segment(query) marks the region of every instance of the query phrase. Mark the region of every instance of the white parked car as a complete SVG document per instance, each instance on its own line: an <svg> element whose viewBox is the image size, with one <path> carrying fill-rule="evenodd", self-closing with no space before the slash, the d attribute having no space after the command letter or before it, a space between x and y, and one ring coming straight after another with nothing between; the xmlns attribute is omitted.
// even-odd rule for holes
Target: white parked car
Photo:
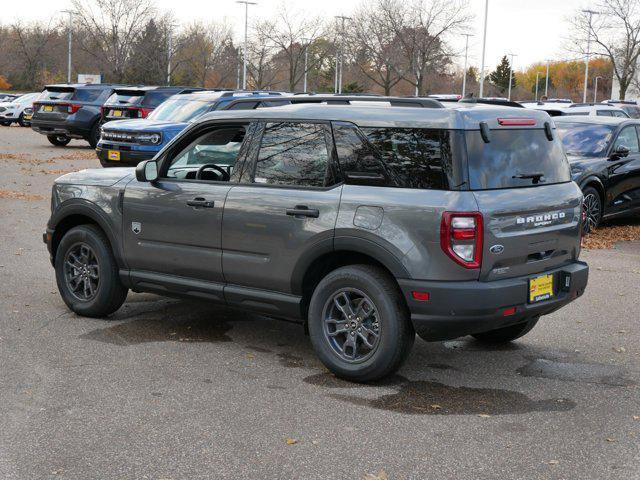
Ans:
<svg viewBox="0 0 640 480"><path fill-rule="evenodd" d="M521 104L526 108L546 111L551 116L603 116L612 117L629 118L630 116L626 111L619 107L607 104L575 104L567 105L557 102L529 102Z"/></svg>
<svg viewBox="0 0 640 480"><path fill-rule="evenodd" d="M5 126L9 126L16 121L21 126L28 126L28 122L26 123L24 119L24 113L25 109L32 107L33 102L37 99L41 92L35 93L27 93L7 102L0 102L0 125Z"/></svg>

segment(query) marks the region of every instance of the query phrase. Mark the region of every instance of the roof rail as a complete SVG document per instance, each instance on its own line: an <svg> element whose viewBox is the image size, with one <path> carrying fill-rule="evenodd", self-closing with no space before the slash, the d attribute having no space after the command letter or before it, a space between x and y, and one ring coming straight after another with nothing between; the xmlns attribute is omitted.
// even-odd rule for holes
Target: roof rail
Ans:
<svg viewBox="0 0 640 480"><path fill-rule="evenodd" d="M251 98L251 96L267 95L274 96L282 96L281 92L264 90L249 91L233 89L226 89L225 93L221 95L222 97L235 96L233 95L243 94L247 96L243 98Z"/></svg>
<svg viewBox="0 0 640 480"><path fill-rule="evenodd" d="M317 104L340 105L352 105L352 102L388 102L391 106L398 107L439 108L445 108L440 102L432 99L418 98L409 98L386 96L371 96L345 95L341 96L329 95L316 95L312 96L281 96L238 99L228 103L223 109L226 110L242 108L235 105L249 104L243 109L256 109L262 106L270 106L267 104L277 104L274 106L280 106L284 104Z"/></svg>

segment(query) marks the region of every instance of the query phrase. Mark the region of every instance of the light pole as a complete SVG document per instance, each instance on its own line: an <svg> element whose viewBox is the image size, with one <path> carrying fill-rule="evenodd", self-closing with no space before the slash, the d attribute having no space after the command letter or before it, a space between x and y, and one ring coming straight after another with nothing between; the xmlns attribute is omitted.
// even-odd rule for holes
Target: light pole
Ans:
<svg viewBox="0 0 640 480"><path fill-rule="evenodd" d="M341 29L340 36L341 34L339 50L336 60L336 68L335 89L334 93L342 93L343 60L344 44L345 21L351 19L351 17L343 16L335 16L335 18L341 20Z"/></svg>
<svg viewBox="0 0 640 480"><path fill-rule="evenodd" d="M479 96L481 99L483 96L484 88L485 66L486 39L487 35L487 26L488 16L489 0L486 0L485 5L484 27L483 38L482 50L481 67L480 77Z"/></svg>
<svg viewBox="0 0 640 480"><path fill-rule="evenodd" d="M172 56L173 42L171 25L168 30L168 42L167 49L168 47L167 60L167 78L166 82L168 86L171 84L171 64Z"/></svg>
<svg viewBox="0 0 640 480"><path fill-rule="evenodd" d="M469 37L474 35L467 33L462 34L466 37L465 44L465 55L464 62L463 77L462 92L462 96L464 99L466 92L466 83L467 73L468 53L468 49Z"/></svg>
<svg viewBox="0 0 640 480"><path fill-rule="evenodd" d="M545 91L545 97L549 98L548 97L549 77L549 69L550 61L548 58L546 61L546 72Z"/></svg>
<svg viewBox="0 0 640 480"><path fill-rule="evenodd" d="M307 85L308 63L308 50L310 43L311 39L305 38L302 39L305 45L304 47L305 51L304 56L304 70L303 89L303 93L307 93Z"/></svg>
<svg viewBox="0 0 640 480"><path fill-rule="evenodd" d="M70 10L65 10L61 13L68 13L68 66L67 79L67 83L71 83L71 79L72 57L72 19L74 12Z"/></svg>
<svg viewBox="0 0 640 480"><path fill-rule="evenodd" d="M540 72L536 72L536 78L535 95L535 100L537 103L538 99L539 77Z"/></svg>
<svg viewBox="0 0 640 480"><path fill-rule="evenodd" d="M245 20L243 54L243 74L242 89L246 91L247 79L247 49L248 27L248 5L255 5L258 3L245 0L236 0L236 3L245 5Z"/></svg>
<svg viewBox="0 0 640 480"><path fill-rule="evenodd" d="M595 79L594 84L595 82L594 89L594 101L593 99L594 105L597 101L597 96L598 84L598 80L604 78L600 76L596 76Z"/></svg>
<svg viewBox="0 0 640 480"><path fill-rule="evenodd" d="M587 91L588 81L589 67L590 49L591 29L592 15L600 13L592 10L582 10L582 12L588 14L588 29L587 48L585 66L584 88L583 95L583 103L587 103Z"/></svg>
<svg viewBox="0 0 640 480"><path fill-rule="evenodd" d="M508 96L508 100L511 100L512 78L513 80L513 61L515 56L517 56L518 55L512 53L508 53L508 54L511 58L509 75Z"/></svg>

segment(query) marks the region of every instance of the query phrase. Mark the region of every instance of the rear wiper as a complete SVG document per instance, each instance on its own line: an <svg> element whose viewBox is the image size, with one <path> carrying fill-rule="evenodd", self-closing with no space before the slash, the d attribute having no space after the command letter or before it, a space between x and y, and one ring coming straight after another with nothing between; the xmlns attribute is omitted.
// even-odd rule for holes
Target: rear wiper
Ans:
<svg viewBox="0 0 640 480"><path fill-rule="evenodd" d="M512 176L513 179L531 179L533 184L536 184L544 180L541 179L544 177L544 173L539 173L537 172L535 173L517 174Z"/></svg>

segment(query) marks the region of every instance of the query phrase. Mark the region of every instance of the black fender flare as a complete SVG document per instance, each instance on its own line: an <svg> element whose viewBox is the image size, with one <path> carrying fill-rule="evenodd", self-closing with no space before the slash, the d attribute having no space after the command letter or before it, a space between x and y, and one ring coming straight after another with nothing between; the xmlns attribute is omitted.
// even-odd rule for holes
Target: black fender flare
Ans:
<svg viewBox="0 0 640 480"><path fill-rule="evenodd" d="M291 288L293 294L299 295L303 293L303 283L304 277L309 267L317 260L324 255L335 252L348 251L361 253L372 258L384 266L396 279L401 278L412 278L398 257L391 252L386 248L375 242L361 237L353 236L339 236L331 239L326 239L316 244L303 255L296 264L292 273Z"/></svg>
<svg viewBox="0 0 640 480"><path fill-rule="evenodd" d="M592 174L581 180L579 184L581 190L585 190L584 189L588 184L593 183L597 183L600 187L602 191L606 193L606 190L603 181L596 175Z"/></svg>
<svg viewBox="0 0 640 480"><path fill-rule="evenodd" d="M79 198L75 198L64 201L53 213L48 223L48 229L55 233L56 226L65 219L73 215L79 215L87 217L97 224L105 233L113 250L114 256L120 268L126 268L122 247L122 243L118 241L117 230L108 216L94 203L85 199ZM56 253L52 250L52 256Z"/></svg>

